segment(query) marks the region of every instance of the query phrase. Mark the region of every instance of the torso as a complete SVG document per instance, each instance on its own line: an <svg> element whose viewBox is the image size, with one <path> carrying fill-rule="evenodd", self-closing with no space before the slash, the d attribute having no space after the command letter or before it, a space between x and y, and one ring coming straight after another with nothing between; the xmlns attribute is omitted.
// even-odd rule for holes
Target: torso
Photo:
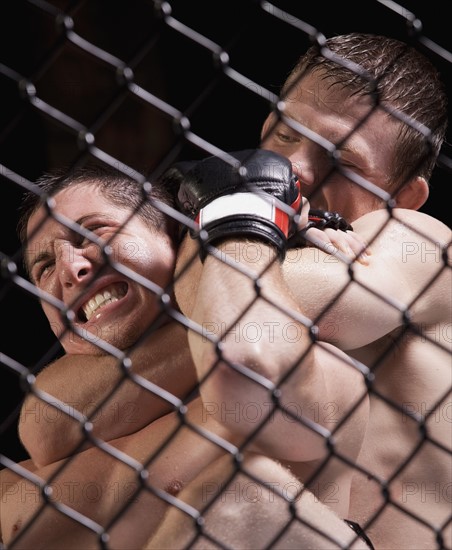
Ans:
<svg viewBox="0 0 452 550"><path fill-rule="evenodd" d="M108 547L134 550L143 546L154 533L168 508L165 498L176 497L183 488L208 466L225 454L218 445L182 425L176 413L171 413L132 435L111 442L111 455L95 448L81 452L65 464L64 460L36 471L29 460L20 465L51 485L56 503L70 506L68 513L79 512L81 517L73 519L58 512L49 505L44 505L38 489L30 482L6 470L0 472L2 494L1 523L6 545L23 529L20 548L59 550L100 549L99 534L104 530L109 532ZM347 508L351 479L351 471L334 461L311 484L310 489L342 517ZM199 397L189 405L186 419L206 431L225 438L228 434L203 410ZM285 463L300 482L300 489L319 464ZM162 499L146 489L136 492L139 487L137 469L141 465L149 473L145 484L157 491L161 491ZM38 510L37 519L27 526ZM115 455L118 450L125 455ZM289 489L294 490L292 480Z"/></svg>
<svg viewBox="0 0 452 550"><path fill-rule="evenodd" d="M410 550L439 548L436 533L450 520L451 500L451 452L452 430L451 387L452 377L450 353L448 346L450 339L450 326L445 323L425 328L425 336L405 333L401 330L353 353L356 358L373 368L375 382L371 389L370 415L369 424L358 464L376 478L357 473L352 485L350 517L362 525L370 524L366 530L377 549L395 548ZM445 548L452 547L452 532L450 524L442 533ZM385 506L385 498L391 499Z"/></svg>
<svg viewBox="0 0 452 550"><path fill-rule="evenodd" d="M143 546L162 518L167 506L164 500L145 490L136 494L139 484L137 470L146 470L145 466L151 458L146 484L159 491L165 491L174 496L205 467L221 455L220 448L184 426L174 435L181 423L175 413L170 413L135 434L111 442L111 455L95 448L81 452L66 464L64 460L36 471L29 460L20 465L51 485L56 502L70 507L68 514L74 511L83 515L72 519L67 515L58 512L49 505L44 506L40 491L33 483L6 470L0 472L2 493L1 504L1 522L4 541L7 545L20 530L24 529L20 542L20 548L67 550L91 549L100 548L99 534L103 529L108 530L110 538L107 547L135 550ZM198 399L190 404L187 418L221 435L221 430L213 427L208 417L204 416ZM37 519L32 521L33 515L39 511ZM126 454L114 456L117 451ZM115 523L115 514L121 514Z"/></svg>
<svg viewBox="0 0 452 550"><path fill-rule="evenodd" d="M451 493L451 411L450 307L437 305L450 299L450 276L445 282L427 289L416 311L418 316L414 321L419 334L399 328L367 345L348 353L369 367L376 377L371 389L370 421L358 461L365 473L355 473L351 487L351 502L347 517L363 525L377 549L427 549L439 547L434 529L440 530L450 515ZM148 492L142 492L113 527L108 524L128 501L137 485L137 475L132 464L128 465L96 448L82 452L62 469L52 482L55 498L84 514L110 532L112 548L136 548L142 546L156 528L167 507L163 500ZM203 469L222 455L220 448L186 427L173 434L180 424L177 414L169 414L137 433L112 442L113 447L125 453L143 465L152 457L148 480L156 488L174 495ZM47 506L21 540L23 547L37 549L36 540L46 540L41 546L47 550L60 549L99 548L99 537L89 525L84 527L74 519L70 519ZM4 542L8 543L40 507L39 492L33 485L5 470L1 472L1 519ZM346 492L351 480L350 469L334 463L312 482L310 488L342 516L345 509L337 495ZM204 416L200 403L198 399L189 406L191 418L221 436L221 429ZM318 464L288 464L301 481L308 480ZM33 473L47 480L64 461ZM445 547L452 547L451 525L443 531ZM425 425L410 418L410 413L428 415ZM317 283L317 292L321 300L321 285ZM173 441L160 452L167 439ZM387 485L388 493L384 492L380 481ZM416 521L411 515L419 515L422 521ZM439 315L441 307L449 315ZM33 470L30 462L23 467Z"/></svg>
<svg viewBox="0 0 452 550"><path fill-rule="evenodd" d="M332 342L371 369L375 379L370 388L370 418L358 464L365 472L355 474L351 490L349 518L364 526L377 550L400 549L406 550L442 548L438 541L442 536L445 548L452 548L452 526L450 522L452 495L452 419L451 396L452 380L451 335L452 288L450 264L445 263L440 246L450 246L452 232L443 224L418 212L397 210L396 216L403 224L388 220L388 213L375 212L353 223L354 228L371 244L370 268L359 268L354 271L359 283L352 283L355 289L362 283L364 291L344 295L343 302L325 316L320 338ZM317 305L331 302L350 281L349 273L331 270L333 259L317 257L287 274L287 281L298 294L299 302L313 308L308 313L313 320L323 313ZM400 307L408 306L412 324L404 323ZM354 340L371 342L352 345ZM434 235L431 240L423 235Z"/></svg>

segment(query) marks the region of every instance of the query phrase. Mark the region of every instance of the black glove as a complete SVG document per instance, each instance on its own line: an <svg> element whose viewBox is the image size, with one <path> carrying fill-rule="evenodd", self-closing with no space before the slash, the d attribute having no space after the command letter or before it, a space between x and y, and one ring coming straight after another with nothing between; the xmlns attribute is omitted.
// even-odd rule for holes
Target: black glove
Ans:
<svg viewBox="0 0 452 550"><path fill-rule="evenodd" d="M276 153L260 149L227 153L238 161L234 166L216 156L212 156L200 161L176 163L170 170L167 179L176 191L176 202L180 211L197 222L200 229L206 230L208 235L202 244L213 245L223 239L239 236L245 236L262 240L275 246L282 261L285 256L287 237L297 229L292 217L301 209L300 183L294 174L289 160ZM205 246L201 250L201 258L205 259Z"/></svg>
<svg viewBox="0 0 452 550"><path fill-rule="evenodd" d="M304 236L307 230L313 227L323 230L323 229L332 228L336 230L346 231L349 230L353 231L353 227L341 216L336 212L325 211L317 209L310 209L308 219L308 224L301 230L291 235L290 239L288 240L287 247L290 248L296 248L306 246L307 242Z"/></svg>

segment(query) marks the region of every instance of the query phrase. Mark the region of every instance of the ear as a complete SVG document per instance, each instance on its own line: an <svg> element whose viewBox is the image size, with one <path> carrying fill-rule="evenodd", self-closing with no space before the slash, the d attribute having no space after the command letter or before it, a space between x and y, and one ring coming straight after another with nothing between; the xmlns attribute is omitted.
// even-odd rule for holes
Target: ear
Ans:
<svg viewBox="0 0 452 550"><path fill-rule="evenodd" d="M427 181L422 176L418 176L413 178L400 189L395 196L395 199L397 207L414 210L419 210L427 200L429 195L429 187Z"/></svg>

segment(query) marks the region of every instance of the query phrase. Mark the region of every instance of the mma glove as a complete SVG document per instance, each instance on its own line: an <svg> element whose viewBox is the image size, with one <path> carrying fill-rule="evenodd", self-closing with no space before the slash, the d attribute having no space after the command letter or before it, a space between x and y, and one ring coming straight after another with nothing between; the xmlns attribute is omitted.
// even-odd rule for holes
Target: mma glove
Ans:
<svg viewBox="0 0 452 550"><path fill-rule="evenodd" d="M341 216L336 212L326 211L318 209L309 209L308 224L301 230L291 235L286 246L289 248L296 248L306 246L307 242L304 236L309 228L316 228L322 230L330 228L343 231L353 231L353 227Z"/></svg>
<svg viewBox="0 0 452 550"><path fill-rule="evenodd" d="M287 240L296 230L296 224L293 220L294 216L299 213L302 204L299 179L293 174L290 161L279 154L261 149L227 153L237 161L232 164L216 156L212 156L199 161L177 163L171 168L169 177L175 191L177 207L184 214L197 222L199 229L207 232L202 236L201 261L205 259L207 246L216 244L225 239L237 237L246 237L263 241L272 245L277 249L281 262L285 256Z"/></svg>

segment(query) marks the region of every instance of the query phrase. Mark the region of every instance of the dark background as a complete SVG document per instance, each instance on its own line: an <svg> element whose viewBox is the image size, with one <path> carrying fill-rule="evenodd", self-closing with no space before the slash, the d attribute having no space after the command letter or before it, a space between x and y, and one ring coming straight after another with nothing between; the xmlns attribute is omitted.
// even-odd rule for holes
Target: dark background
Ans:
<svg viewBox="0 0 452 550"><path fill-rule="evenodd" d="M35 299L12 282L4 264L13 259L22 275L20 249L15 230L23 182L36 179L46 171L89 161L91 157L79 143L77 126L88 128L95 135L97 147L111 156L118 165L153 176L175 159L202 158L207 150L186 138L174 121L171 108L187 117L195 137L224 150L236 150L258 146L261 123L270 109L269 92L276 94L292 66L311 43L308 28L297 29L295 17L327 36L355 31L385 34L412 43L432 59L441 72L451 98L451 63L435 53L421 43L427 38L450 52L451 46L445 4L440 0L404 2L397 14L376 0L331 2L276 1L271 4L290 13L279 18L275 9L265 12L258 2L243 0L182 0L170 3L174 20L165 21L150 0L91 0L82 2L44 1L37 5L23 0L8 0L0 5L0 163L1 239L2 275L0 283L1 328L0 337L0 452L17 461L27 457L17 438L17 412L24 394L13 361L36 372L60 350ZM440 165L431 180L431 197L422 210L450 225L448 193L451 171ZM134 67L134 82L169 106L167 113L128 92L117 75L114 60L101 60L93 49L93 45ZM71 43L62 31L62 12L70 14L74 23L74 32L88 42L88 53ZM24 78L34 83L38 99L56 110L35 108L20 91L19 82ZM216 61L213 50L216 44L229 53L229 66L240 74L238 82L229 76ZM412 32L409 12L413 12L423 24L418 36ZM443 152L451 161L450 145L445 144ZM58 112L70 117L72 129Z"/></svg>

